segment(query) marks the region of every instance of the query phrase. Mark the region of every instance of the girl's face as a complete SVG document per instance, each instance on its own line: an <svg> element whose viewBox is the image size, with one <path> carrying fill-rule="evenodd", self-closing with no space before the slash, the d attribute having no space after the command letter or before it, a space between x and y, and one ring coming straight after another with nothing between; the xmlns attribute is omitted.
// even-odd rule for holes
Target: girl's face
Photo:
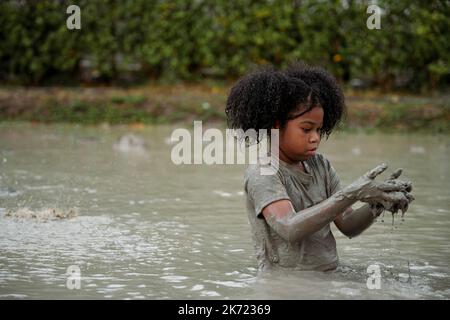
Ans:
<svg viewBox="0 0 450 320"><path fill-rule="evenodd" d="M322 107L314 107L309 111L300 116L292 119L287 122L284 128L275 127L280 129L279 136L279 155L281 160L290 163L297 163L300 161L304 161L315 154L321 139L320 135L324 113Z"/></svg>

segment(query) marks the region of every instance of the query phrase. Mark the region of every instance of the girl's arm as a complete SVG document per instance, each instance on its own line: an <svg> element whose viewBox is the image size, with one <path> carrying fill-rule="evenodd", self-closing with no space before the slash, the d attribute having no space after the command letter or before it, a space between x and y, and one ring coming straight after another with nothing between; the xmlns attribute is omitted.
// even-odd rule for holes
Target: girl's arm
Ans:
<svg viewBox="0 0 450 320"><path fill-rule="evenodd" d="M335 225L344 235L350 238L354 237L360 234L370 226L382 211L377 212L379 213L374 214L369 204L366 205L354 210L350 207L348 208L340 215L334 220Z"/></svg>
<svg viewBox="0 0 450 320"><path fill-rule="evenodd" d="M339 215L356 201L345 198L340 199L333 196L316 205L296 213L290 200L280 200L272 203L264 208L262 212L269 226L273 228L282 238L289 242L295 242L300 241L304 238L318 231L331 222Z"/></svg>
<svg viewBox="0 0 450 320"><path fill-rule="evenodd" d="M414 200L414 197L409 193L412 189L412 185L410 181L404 183L406 193L404 194L409 202L398 203L382 201L374 206L367 204L355 210L350 207L341 214L337 218L334 222L338 229L345 235L350 238L354 237L360 234L369 227L370 227L377 217L385 210L396 213L400 208L404 214L407 210L410 202ZM395 182L402 172L402 169L398 169L384 182Z"/></svg>
<svg viewBox="0 0 450 320"><path fill-rule="evenodd" d="M309 208L296 212L290 200L282 200L276 201L263 208L262 213L268 224L271 227L285 240L291 242L296 242L318 231L331 222L335 220L345 211L358 200L373 203L385 201L394 202L408 202L406 196L401 192L395 191L404 191L405 187L403 183L395 183L395 181L380 183L374 181L374 178L386 169L386 165L380 165L367 173L342 190L340 190L324 201ZM373 214L371 210L363 209L354 210L355 218L346 220L349 215L342 218L343 223L349 232L353 234L363 230L373 222ZM368 213L372 216L372 220L369 219Z"/></svg>

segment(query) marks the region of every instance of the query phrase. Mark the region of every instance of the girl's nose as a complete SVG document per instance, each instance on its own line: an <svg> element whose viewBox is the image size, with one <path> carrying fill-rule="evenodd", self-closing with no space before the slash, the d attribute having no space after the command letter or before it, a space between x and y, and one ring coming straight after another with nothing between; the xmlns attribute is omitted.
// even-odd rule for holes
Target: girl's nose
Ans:
<svg viewBox="0 0 450 320"><path fill-rule="evenodd" d="M320 134L318 132L314 131L310 137L310 141L311 143L315 143L319 141L320 141Z"/></svg>

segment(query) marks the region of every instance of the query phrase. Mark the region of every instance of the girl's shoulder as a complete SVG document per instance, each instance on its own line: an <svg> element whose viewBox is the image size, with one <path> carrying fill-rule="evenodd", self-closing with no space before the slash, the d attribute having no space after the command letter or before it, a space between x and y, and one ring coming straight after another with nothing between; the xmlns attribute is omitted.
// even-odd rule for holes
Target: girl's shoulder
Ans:
<svg viewBox="0 0 450 320"><path fill-rule="evenodd" d="M260 182L274 182L274 180L280 181L284 181L285 175L289 175L290 170L284 167L282 163L279 163L278 168L274 173L269 175L262 174L263 170L263 165L259 164L251 164L247 165L244 175L244 185L250 180L254 180ZM321 174L328 174L332 170L332 166L330 162L327 157L320 153L316 153L315 155L309 158L306 162L306 164L309 169L308 171Z"/></svg>
<svg viewBox="0 0 450 320"><path fill-rule="evenodd" d="M245 171L244 175L244 179L246 180L250 177L257 176L279 176L279 170L267 171L267 167L266 163L265 165L259 163L257 164L251 164L247 165ZM279 169L279 164L278 167Z"/></svg>
<svg viewBox="0 0 450 320"><path fill-rule="evenodd" d="M316 153L315 155L309 158L306 162L309 167L314 170L315 169L324 169L322 168L329 169L331 166L331 164L327 157L320 153ZM263 165L259 164L251 164L247 165L245 170L244 179L249 179L247 178L256 175L261 175L261 170L262 172ZM281 173L279 169L278 171L275 175L281 176L280 175ZM282 163L279 163L279 168L283 168L283 167Z"/></svg>
<svg viewBox="0 0 450 320"><path fill-rule="evenodd" d="M278 183L283 181L282 171L278 164L278 169L267 171L267 165L263 165L258 163L259 164L251 164L247 165L244 175L244 185L246 188L248 183L253 184L262 184L260 185Z"/></svg>

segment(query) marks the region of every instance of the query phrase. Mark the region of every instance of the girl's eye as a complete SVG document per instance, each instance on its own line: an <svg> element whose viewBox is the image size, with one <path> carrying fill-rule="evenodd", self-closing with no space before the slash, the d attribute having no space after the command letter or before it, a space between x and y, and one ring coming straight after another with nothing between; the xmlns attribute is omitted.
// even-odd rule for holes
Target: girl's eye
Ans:
<svg viewBox="0 0 450 320"><path fill-rule="evenodd" d="M311 131L311 129L303 128L302 128L305 133L307 133Z"/></svg>

